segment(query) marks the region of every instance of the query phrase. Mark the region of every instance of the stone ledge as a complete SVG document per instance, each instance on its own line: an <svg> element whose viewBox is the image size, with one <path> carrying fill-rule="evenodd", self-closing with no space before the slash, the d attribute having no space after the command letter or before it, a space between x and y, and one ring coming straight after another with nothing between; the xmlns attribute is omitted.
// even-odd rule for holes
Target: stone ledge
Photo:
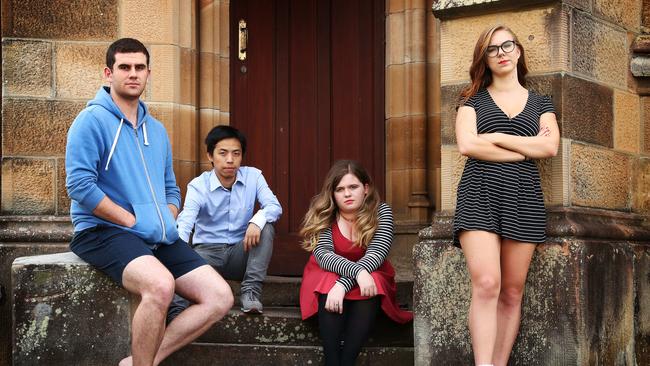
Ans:
<svg viewBox="0 0 650 366"><path fill-rule="evenodd" d="M646 216L632 213L587 208L571 207L548 207L547 212L547 237L552 238L557 237L587 239L650 241L650 225ZM433 219L434 225L426 228L419 232L420 241L448 238L452 238L453 211L444 211L436 213Z"/></svg>
<svg viewBox="0 0 650 366"><path fill-rule="evenodd" d="M636 77L650 77L650 55L636 55L631 58L630 64L630 69L632 74Z"/></svg>
<svg viewBox="0 0 650 366"><path fill-rule="evenodd" d="M483 15L489 13L493 13L537 6L541 4L557 3L559 0L439 0L433 2L432 9L434 16L439 19L444 20L476 15Z"/></svg>
<svg viewBox="0 0 650 366"><path fill-rule="evenodd" d="M8 216L0 216L0 242L68 242L72 240L73 231L70 216Z"/></svg>
<svg viewBox="0 0 650 366"><path fill-rule="evenodd" d="M130 308L131 302L129 294L114 283L109 278L93 268L71 252L48 255L17 258L12 264L13 302L13 365L32 365L37 359L39 364L62 365L66 364L95 365L116 364L129 353ZM111 346L106 347L108 339Z"/></svg>

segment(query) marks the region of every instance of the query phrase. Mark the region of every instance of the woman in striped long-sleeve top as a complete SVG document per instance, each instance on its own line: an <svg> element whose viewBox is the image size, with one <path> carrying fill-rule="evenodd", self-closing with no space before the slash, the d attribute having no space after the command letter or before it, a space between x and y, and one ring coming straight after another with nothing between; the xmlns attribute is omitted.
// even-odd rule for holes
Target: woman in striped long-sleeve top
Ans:
<svg viewBox="0 0 650 366"><path fill-rule="evenodd" d="M300 295L301 311L304 320L318 312L319 326L327 365L353 365L355 360L371 329L380 307L394 322L405 323L412 320L412 313L398 308L395 298L396 287L394 279L394 269L386 258L392 244L394 224L391 209L387 204L382 203L371 179L365 169L355 161L343 160L335 163L328 173L321 192L313 198L303 223L304 248L312 253L304 271ZM345 345L340 348L341 340Z"/></svg>

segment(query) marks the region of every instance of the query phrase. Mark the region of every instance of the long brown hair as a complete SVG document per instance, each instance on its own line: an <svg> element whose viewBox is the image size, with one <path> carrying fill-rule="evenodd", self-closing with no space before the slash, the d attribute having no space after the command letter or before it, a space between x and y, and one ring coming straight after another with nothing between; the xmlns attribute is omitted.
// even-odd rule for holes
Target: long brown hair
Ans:
<svg viewBox="0 0 650 366"><path fill-rule="evenodd" d="M497 31L504 30L511 34L516 45L520 51L520 57L517 66L517 74L519 83L525 87L526 85L526 77L528 70L525 61L525 54L524 49L517 37L511 29L504 25L496 25L484 30L480 35L475 46L473 56L473 60L469 71L471 80L471 84L462 91L460 97L462 104L477 93L479 89L489 86L493 80L492 73L487 65L486 58L486 52L493 34Z"/></svg>
<svg viewBox="0 0 650 366"><path fill-rule="evenodd" d="M320 192L312 198L308 211L304 217L300 234L304 237L302 247L309 251L313 251L318 241L318 236L321 231L329 227L336 219L338 208L333 193L343 177L347 174L352 174L364 185L368 185L368 191L361 206L356 213L355 230L357 234L357 239L354 244L361 247L367 247L377 227L377 211L380 201L379 195L369 174L358 162L350 160L339 160L333 164L326 176L324 183Z"/></svg>

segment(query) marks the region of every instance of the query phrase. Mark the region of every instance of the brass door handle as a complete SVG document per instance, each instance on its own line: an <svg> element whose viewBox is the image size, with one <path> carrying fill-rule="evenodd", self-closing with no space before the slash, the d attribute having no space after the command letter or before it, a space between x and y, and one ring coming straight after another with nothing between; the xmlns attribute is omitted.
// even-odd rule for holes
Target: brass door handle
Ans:
<svg viewBox="0 0 650 366"><path fill-rule="evenodd" d="M247 54L247 49L248 33L246 21L242 19L239 22L239 35L238 39L239 47L238 56L239 60L246 60Z"/></svg>

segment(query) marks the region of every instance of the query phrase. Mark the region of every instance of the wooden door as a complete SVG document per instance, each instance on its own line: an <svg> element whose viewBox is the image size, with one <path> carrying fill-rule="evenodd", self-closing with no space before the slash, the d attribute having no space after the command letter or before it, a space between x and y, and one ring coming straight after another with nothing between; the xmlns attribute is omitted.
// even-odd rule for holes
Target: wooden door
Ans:
<svg viewBox="0 0 650 366"><path fill-rule="evenodd" d="M260 168L283 207L283 216L276 225L276 239L269 274L282 275L300 275L309 254L300 248L298 232L311 198L320 190L324 178L332 162L342 158L358 160L370 171L381 193L384 188L384 133L384 2L369 0L237 0L231 2L230 39L231 124L244 132L250 142L243 164ZM246 22L247 41L245 61L239 58L239 20Z"/></svg>

